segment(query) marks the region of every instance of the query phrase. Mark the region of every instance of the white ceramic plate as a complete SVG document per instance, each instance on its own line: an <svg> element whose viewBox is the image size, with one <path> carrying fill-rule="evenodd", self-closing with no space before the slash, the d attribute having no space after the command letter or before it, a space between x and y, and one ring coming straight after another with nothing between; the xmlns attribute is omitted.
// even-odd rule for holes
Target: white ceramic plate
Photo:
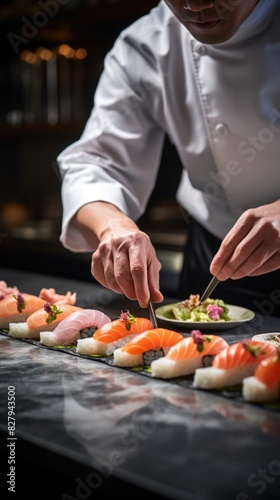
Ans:
<svg viewBox="0 0 280 500"><path fill-rule="evenodd" d="M278 334L280 340L280 333L280 332L272 332L268 333L258 334L252 337L252 340L261 341L265 341L270 343L276 346L276 347L280 347L280 341L279 339L279 343L275 338Z"/></svg>
<svg viewBox="0 0 280 500"><path fill-rule="evenodd" d="M231 305L227 304L229 311L230 321L218 322L215 321L211 322L199 322L183 321L172 319L168 317L168 313L171 309L176 303L172 304L168 304L160 307L155 310L156 317L160 320L162 320L167 323L174 328L178 327L190 329L219 330L223 330L236 327L245 322L251 321L254 318L255 314L254 312L248 309L243 308L239 306Z"/></svg>

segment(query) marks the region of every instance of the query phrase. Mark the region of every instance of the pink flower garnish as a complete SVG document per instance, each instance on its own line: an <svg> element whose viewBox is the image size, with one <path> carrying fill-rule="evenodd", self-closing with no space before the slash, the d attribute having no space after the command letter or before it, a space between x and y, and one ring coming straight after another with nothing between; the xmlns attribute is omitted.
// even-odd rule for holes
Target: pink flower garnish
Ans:
<svg viewBox="0 0 280 500"><path fill-rule="evenodd" d="M58 305L50 305L49 303L45 303L43 307L45 312L49 313L46 319L46 323L49 324L53 322L57 317L57 315L62 313L63 311L56 306Z"/></svg>
<svg viewBox="0 0 280 500"><path fill-rule="evenodd" d="M52 314L52 311L50 303L46 302L43 307L44 311L50 314Z"/></svg>
<svg viewBox="0 0 280 500"><path fill-rule="evenodd" d="M210 319L215 321L220 319L220 315L224 312L223 308L214 304L210 304L206 307L206 311Z"/></svg>
<svg viewBox="0 0 280 500"><path fill-rule="evenodd" d="M27 302L25 300L23 295L19 292L18 294L12 296L15 298L15 299L17 303L17 309L19 313L23 313L22 312L25 308L27 304Z"/></svg>
<svg viewBox="0 0 280 500"><path fill-rule="evenodd" d="M200 345L202 345L204 342L204 337L200 330L192 330L191 333L192 338L195 344Z"/></svg>
<svg viewBox="0 0 280 500"><path fill-rule="evenodd" d="M200 330L193 330L190 332L194 342L197 346L197 350L201 353L204 349L204 343L206 342L210 342L211 340L211 338L202 334Z"/></svg>
<svg viewBox="0 0 280 500"><path fill-rule="evenodd" d="M121 313L119 317L122 321L127 322L129 318L129 310L128 310L124 312L122 310Z"/></svg>
<svg viewBox="0 0 280 500"><path fill-rule="evenodd" d="M136 318L128 312L130 311L128 310L125 312L121 311L121 315L119 316L120 320L122 320L125 324L126 329L129 331L131 328L131 324L136 323Z"/></svg>

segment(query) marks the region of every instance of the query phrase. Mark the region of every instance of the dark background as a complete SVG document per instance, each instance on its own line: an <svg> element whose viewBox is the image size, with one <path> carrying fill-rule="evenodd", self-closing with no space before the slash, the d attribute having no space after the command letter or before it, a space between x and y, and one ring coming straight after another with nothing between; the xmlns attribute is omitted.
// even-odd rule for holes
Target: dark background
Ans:
<svg viewBox="0 0 280 500"><path fill-rule="evenodd" d="M3 266L88 280L92 280L90 273L90 254L74 254L63 248L59 241L61 218L60 182L55 163L56 156L68 145L79 138L92 108L94 92L103 67L104 57L121 31L127 26L158 4L158 0L65 0L61 3L57 0L22 0L2 1L0 8L0 25L2 56L0 60L0 84L1 100L0 109L1 187L0 210L0 259ZM184 220L174 200L175 193L181 173L180 161L173 147L166 137L157 186L152 194L146 213L138 223L151 237L163 265L163 292L172 294L176 283L186 237ZM83 59L77 59L78 50L83 49ZM50 75L52 60L56 73Z"/></svg>

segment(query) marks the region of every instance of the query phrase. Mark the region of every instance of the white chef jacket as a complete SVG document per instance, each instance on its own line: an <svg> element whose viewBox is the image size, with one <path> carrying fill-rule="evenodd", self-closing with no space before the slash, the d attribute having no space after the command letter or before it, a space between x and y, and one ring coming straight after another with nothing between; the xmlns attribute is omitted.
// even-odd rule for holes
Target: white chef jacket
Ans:
<svg viewBox="0 0 280 500"><path fill-rule="evenodd" d="M280 8L278 0L261 0L233 37L224 43L209 45L197 41L177 19L163 1L143 17L122 32L104 61L104 70L96 90L93 109L80 139L62 152L57 158L62 178L63 219L60 240L67 249L78 252L93 250L72 222L72 217L82 205L99 200L112 203L135 220L143 214L155 184L160 163L165 133L177 149L182 165L182 175L176 196L178 201L192 216L215 236L223 238L244 210L274 201L279 198L280 190Z"/></svg>

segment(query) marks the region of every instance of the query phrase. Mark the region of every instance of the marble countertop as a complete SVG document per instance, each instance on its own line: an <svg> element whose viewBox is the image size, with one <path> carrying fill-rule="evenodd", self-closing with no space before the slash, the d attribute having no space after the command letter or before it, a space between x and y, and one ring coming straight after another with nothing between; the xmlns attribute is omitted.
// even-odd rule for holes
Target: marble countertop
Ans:
<svg viewBox="0 0 280 500"><path fill-rule="evenodd" d="M116 482L114 493L122 493L116 485L125 484L141 488L155 498L194 500L230 500L279 499L280 483L280 412L272 408L266 408L200 390L196 390L167 381L152 379L134 371L111 366L106 363L56 351L6 336L0 334L0 391L2 403L0 409L0 428L2 441L8 437L8 417L7 396L9 388L14 387L15 407L15 437L40 449L40 468L47 467L47 459L56 462L70 459L75 471L67 478L67 471L61 476L60 495L48 499L78 500L90 498L103 498L104 487L114 478ZM0 267L0 279L4 279L10 286L17 285L21 291L36 293L43 287L55 287L58 292L77 291L81 305L103 309L110 317L117 317L121 309L130 308L136 316L139 312L135 303L128 305L124 297L115 295L97 285L4 269ZM222 333L229 342L257 333L276 331L279 318L257 316L244 331L232 330ZM16 488L23 492L29 488L23 480L16 480Z"/></svg>

